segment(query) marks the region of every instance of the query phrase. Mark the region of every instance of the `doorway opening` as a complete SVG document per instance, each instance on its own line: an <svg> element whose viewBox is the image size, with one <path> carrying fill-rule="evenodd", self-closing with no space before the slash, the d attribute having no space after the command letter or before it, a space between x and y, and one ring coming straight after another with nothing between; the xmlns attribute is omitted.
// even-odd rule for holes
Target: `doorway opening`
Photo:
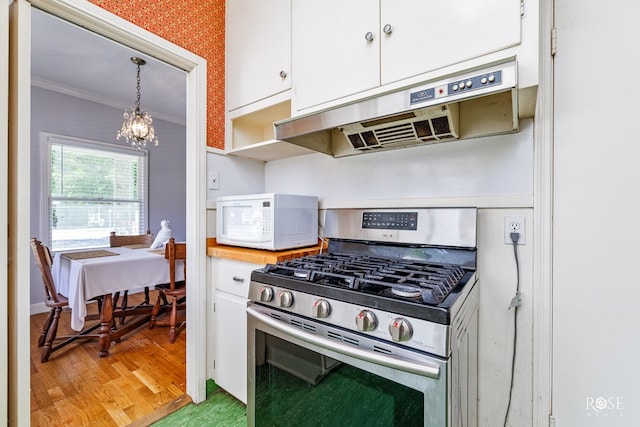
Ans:
<svg viewBox="0 0 640 427"><path fill-rule="evenodd" d="M29 385L22 380L30 375L29 358L25 356L30 349L29 342L30 289L21 284L31 282L31 256L29 242L31 231L31 200L17 195L30 194L32 183L30 161L32 149L20 141L31 141L31 114L19 114L31 106L30 38L32 29L31 12L34 7L87 29L95 33L184 71L186 78L185 157L187 165L185 191L186 195L185 238L188 245L189 271L187 311L187 323L203 325L206 314L206 193L202 184L206 175L206 61L199 57L102 10L90 3L70 4L66 1L34 0L18 0L11 4L10 79L12 92L10 110L13 126L9 143L10 181L14 181L10 189L10 238L9 250L14 260L9 269L9 290L18 309L10 313L9 334L12 351L9 358L9 409L10 419L16 420L29 418ZM194 402L205 400L206 362L206 328L191 328L186 337L186 361L187 393Z"/></svg>

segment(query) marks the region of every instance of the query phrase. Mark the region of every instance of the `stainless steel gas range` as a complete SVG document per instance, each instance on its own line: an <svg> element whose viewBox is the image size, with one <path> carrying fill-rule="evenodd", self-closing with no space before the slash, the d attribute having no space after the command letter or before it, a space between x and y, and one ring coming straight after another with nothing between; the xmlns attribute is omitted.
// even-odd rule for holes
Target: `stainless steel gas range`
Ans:
<svg viewBox="0 0 640 427"><path fill-rule="evenodd" d="M324 212L324 235L330 242L326 253L268 265L252 273L248 309L248 426L345 426L354 425L407 426L477 426L477 356L478 292L476 268L476 234L477 212L475 208L432 208L428 209L337 209Z"/></svg>

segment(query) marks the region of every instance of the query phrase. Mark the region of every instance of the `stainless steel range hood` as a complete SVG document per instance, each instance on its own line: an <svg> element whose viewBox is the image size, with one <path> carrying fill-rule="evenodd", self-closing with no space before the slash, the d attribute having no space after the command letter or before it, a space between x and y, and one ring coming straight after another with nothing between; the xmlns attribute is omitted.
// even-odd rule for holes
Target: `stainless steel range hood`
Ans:
<svg viewBox="0 0 640 427"><path fill-rule="evenodd" d="M337 157L373 152L424 144L429 144L518 131L518 106L517 69L515 60L476 69L359 101L274 123L276 139L284 141Z"/></svg>

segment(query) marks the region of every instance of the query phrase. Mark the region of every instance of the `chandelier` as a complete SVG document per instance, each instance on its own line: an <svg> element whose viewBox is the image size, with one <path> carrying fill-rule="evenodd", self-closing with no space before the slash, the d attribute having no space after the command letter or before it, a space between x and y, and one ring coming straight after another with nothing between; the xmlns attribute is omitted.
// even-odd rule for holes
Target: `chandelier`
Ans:
<svg viewBox="0 0 640 427"><path fill-rule="evenodd" d="M126 109L123 114L124 120L121 128L117 133L118 141L122 137L133 147L139 150L145 148L148 142L152 142L157 147L159 143L152 124L152 117L147 111L141 111L140 104L140 99L141 95L140 88L140 66L145 65L146 61L137 57L132 57L131 60L137 67L137 96L134 109Z"/></svg>

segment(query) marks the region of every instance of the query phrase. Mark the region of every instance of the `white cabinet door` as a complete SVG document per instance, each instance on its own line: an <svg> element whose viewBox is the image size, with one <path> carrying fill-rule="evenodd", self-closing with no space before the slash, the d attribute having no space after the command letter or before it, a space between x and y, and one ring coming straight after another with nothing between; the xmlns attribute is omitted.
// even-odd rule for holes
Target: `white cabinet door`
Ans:
<svg viewBox="0 0 640 427"><path fill-rule="evenodd" d="M213 299L214 307L212 324L209 330L213 331L213 348L214 370L213 378L218 385L246 404L247 340L247 320L246 309L250 278L253 270L263 267L263 265L221 258L214 257L211 264L212 268L211 277L215 288Z"/></svg>
<svg viewBox="0 0 640 427"><path fill-rule="evenodd" d="M214 339L214 370L215 374L214 379L217 385L221 387L241 401L246 404L247 398L247 331L246 300L223 292L217 292L214 297L214 305L215 309L213 318L215 334Z"/></svg>
<svg viewBox="0 0 640 427"><path fill-rule="evenodd" d="M291 81L291 0L226 0L226 100L227 110L232 110L290 89Z"/></svg>
<svg viewBox="0 0 640 427"><path fill-rule="evenodd" d="M292 15L292 50L293 60L295 108L299 110L355 93L376 87L380 84L379 71L380 65L379 36L379 7L377 1L329 0L318 1L308 0L294 0ZM371 33L373 41L367 41L365 37L367 33Z"/></svg>
<svg viewBox="0 0 640 427"><path fill-rule="evenodd" d="M390 25L390 35L381 30L381 84L386 84L457 63L519 44L521 31L520 0L403 0L400 5L396 0L380 0L381 15L380 28Z"/></svg>
<svg viewBox="0 0 640 427"><path fill-rule="evenodd" d="M323 1L293 0L292 19L292 33L295 110L301 110L454 64L517 45L521 42L520 0L402 0L385 0L362 2L351 0L329 0ZM371 33L372 41L365 40L366 33Z"/></svg>

